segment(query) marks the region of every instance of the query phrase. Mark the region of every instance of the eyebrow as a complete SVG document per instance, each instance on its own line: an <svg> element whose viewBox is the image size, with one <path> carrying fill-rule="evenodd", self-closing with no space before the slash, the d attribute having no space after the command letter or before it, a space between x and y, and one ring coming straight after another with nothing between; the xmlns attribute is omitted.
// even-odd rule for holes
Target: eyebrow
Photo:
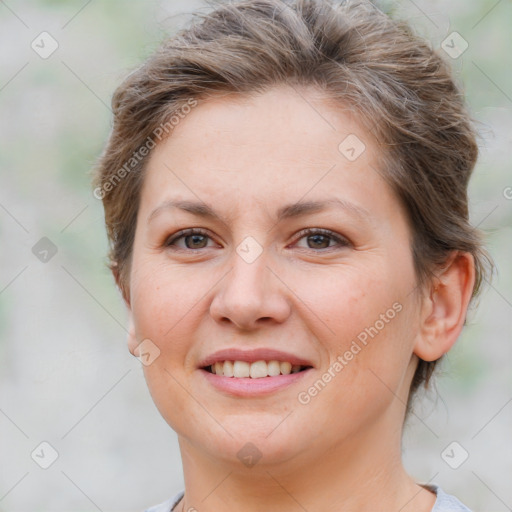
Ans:
<svg viewBox="0 0 512 512"><path fill-rule="evenodd" d="M277 212L277 223L287 219L301 217L309 214L318 213L334 207L344 210L353 215L363 220L370 220L371 216L370 212L362 207L348 201L337 198L330 198L320 201L300 201L281 207ZM177 208L203 218L207 218L220 221L227 224L227 219L215 211L212 207L205 203L186 200L173 200L171 199L163 202L152 211L147 220L148 224L155 217L165 210Z"/></svg>

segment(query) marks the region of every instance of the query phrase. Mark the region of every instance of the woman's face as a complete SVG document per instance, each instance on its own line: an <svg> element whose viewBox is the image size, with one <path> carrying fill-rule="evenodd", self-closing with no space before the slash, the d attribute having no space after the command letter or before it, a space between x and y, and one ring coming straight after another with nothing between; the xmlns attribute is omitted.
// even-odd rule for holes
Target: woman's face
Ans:
<svg viewBox="0 0 512 512"><path fill-rule="evenodd" d="M388 433L399 431L415 360L415 341L418 335L418 302L412 299L416 282L410 244L410 231L403 209L379 173L382 160L369 137L349 111L335 110L313 89L296 90L283 86L254 97L223 96L199 103L154 150L147 167L136 228L129 288L129 302L135 333L129 349L138 355L141 341L145 376L154 402L170 426L194 449L216 460L240 464L246 455L261 456L260 464L312 460L323 452L363 438L383 444ZM204 366L217 351L229 351L217 358L234 361L237 372L252 371L253 379L212 374ZM257 377L286 367L294 362L310 369L288 375ZM282 365L247 364L255 360L282 361ZM197 233L178 235L185 229L201 230ZM219 364L229 374L231 366Z"/></svg>

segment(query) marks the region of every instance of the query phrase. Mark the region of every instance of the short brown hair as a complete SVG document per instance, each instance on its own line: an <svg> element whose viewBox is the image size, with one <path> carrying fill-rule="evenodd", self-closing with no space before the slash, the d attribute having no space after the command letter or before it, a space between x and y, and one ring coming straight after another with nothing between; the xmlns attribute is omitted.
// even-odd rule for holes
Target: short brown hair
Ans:
<svg viewBox="0 0 512 512"><path fill-rule="evenodd" d="M111 135L97 166L94 180L103 202L110 247L110 267L117 274L123 294L128 286L131 255L146 157L140 158L139 149L153 139L161 126L172 126L171 120L192 100L200 100L217 93L257 93L279 84L314 86L336 103L349 106L358 113L361 123L369 129L384 158L379 170L407 209L413 235L412 250L419 285L425 283L454 250L473 254L476 270L475 297L492 262L482 246L479 232L469 224L467 186L478 155L475 133L460 90L453 80L449 66L427 42L414 34L405 22L393 20L368 1L354 1L337 4L329 0L243 0L230 3L220 3L218 7L169 39L116 89L112 102L114 121ZM409 414L412 397L423 382L427 388L437 361L420 361L411 384L407 409Z"/></svg>

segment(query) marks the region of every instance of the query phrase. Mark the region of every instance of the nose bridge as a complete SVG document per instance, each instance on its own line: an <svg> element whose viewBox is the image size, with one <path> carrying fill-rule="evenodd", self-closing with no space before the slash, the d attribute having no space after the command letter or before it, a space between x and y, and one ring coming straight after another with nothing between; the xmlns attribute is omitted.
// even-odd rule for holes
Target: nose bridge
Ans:
<svg viewBox="0 0 512 512"><path fill-rule="evenodd" d="M250 236L243 239L234 251L231 262L233 267L232 276L232 280L238 287L243 289L248 287L247 291L254 289L254 296L265 292L265 284L267 279L269 256L270 256L268 246L265 250L262 246L254 237Z"/></svg>
<svg viewBox="0 0 512 512"><path fill-rule="evenodd" d="M271 282L276 279L271 270L267 267L271 259L269 250L264 248L253 236L246 236L235 248L230 257L229 261L230 271L221 282L211 305L211 314L217 320L228 319L239 327L246 329L254 328L259 319L273 319L278 322L282 322L289 313L289 306L285 295L278 282Z"/></svg>
<svg viewBox="0 0 512 512"><path fill-rule="evenodd" d="M264 250L263 246L253 237L245 237L236 247L230 259L230 264L232 268L227 280L225 291L226 296L236 307L244 304L253 308L260 307L265 298L265 294L269 292L268 281L268 275L269 271L267 267L269 256L269 249Z"/></svg>

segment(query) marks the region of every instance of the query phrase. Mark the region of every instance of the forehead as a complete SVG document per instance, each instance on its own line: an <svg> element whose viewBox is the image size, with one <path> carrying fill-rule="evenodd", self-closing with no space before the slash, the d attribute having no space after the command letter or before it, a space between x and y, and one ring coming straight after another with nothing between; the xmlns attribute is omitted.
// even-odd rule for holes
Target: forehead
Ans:
<svg viewBox="0 0 512 512"><path fill-rule="evenodd" d="M170 137L159 143L153 151L147 166L140 209L148 208L171 197L223 204L228 215L230 208L237 210L245 205L257 204L264 208L270 203L290 204L300 199L317 200L327 194L343 199L348 194L355 203L364 202L370 192L380 190L380 195L390 193L376 169L379 159L373 142L352 110L333 107L318 90L283 86L255 95L226 95L198 101L198 105L175 127Z"/></svg>

